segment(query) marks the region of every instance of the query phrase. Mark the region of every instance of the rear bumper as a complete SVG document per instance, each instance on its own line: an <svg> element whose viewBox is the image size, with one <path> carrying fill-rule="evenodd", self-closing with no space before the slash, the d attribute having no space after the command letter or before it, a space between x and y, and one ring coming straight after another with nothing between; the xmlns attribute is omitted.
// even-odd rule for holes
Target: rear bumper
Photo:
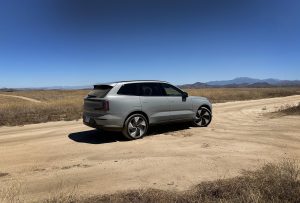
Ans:
<svg viewBox="0 0 300 203"><path fill-rule="evenodd" d="M118 131L122 130L123 126L123 123L121 118L116 116L107 114L105 115L96 115L88 113L83 113L83 123L88 126L94 128L103 129L105 130Z"/></svg>

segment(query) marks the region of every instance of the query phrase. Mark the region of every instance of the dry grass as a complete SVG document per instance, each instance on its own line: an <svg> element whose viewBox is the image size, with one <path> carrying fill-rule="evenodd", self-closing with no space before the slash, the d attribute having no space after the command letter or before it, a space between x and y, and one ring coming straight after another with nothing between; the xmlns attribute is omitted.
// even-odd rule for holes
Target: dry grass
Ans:
<svg viewBox="0 0 300 203"><path fill-rule="evenodd" d="M46 90L44 91L28 91L4 92L3 94L22 96L35 99L41 101L41 103L36 103L20 99L1 96L1 91L0 94L0 126L10 126L46 122L50 121L71 120L80 119L82 114L83 97L90 91L88 90ZM258 99L275 97L288 96L298 94L300 94L300 88L207 88L205 89L190 89L186 90L190 95L199 96L203 96L209 98L213 103L254 99Z"/></svg>
<svg viewBox="0 0 300 203"><path fill-rule="evenodd" d="M50 193L49 192L48 198L44 199L43 202L44 203L66 203L74 203L79 201L79 199L81 199L79 195L78 196L77 186L74 186L74 187L70 189L67 189L63 186L65 186L65 182L63 180L59 180L56 186L56 189Z"/></svg>
<svg viewBox="0 0 300 203"><path fill-rule="evenodd" d="M81 90L83 91L24 91L9 93L15 95L24 96L30 98L36 99L43 102L39 103L31 102L16 98L2 97L0 93L0 126L6 125L4 126L22 125L26 124L46 122L50 121L71 120L75 120L81 118L82 112L83 98L87 93L88 91Z"/></svg>
<svg viewBox="0 0 300 203"><path fill-rule="evenodd" d="M4 187L0 189L0 202L7 203L20 203L24 202L21 197L22 193L22 184L18 181L14 180L8 184L6 183L5 187Z"/></svg>
<svg viewBox="0 0 300 203"><path fill-rule="evenodd" d="M77 189L77 185L76 185L72 188L66 188L65 185L66 185L64 180L58 179L55 185L55 187L53 191L49 192L49 194L42 200L36 201L32 200L32 201L25 199L24 200L24 196L26 189L26 185L23 183L17 180L12 179L8 184L4 185L4 188L1 184L0 187L0 202L3 203L21 203L34 202L38 203L42 202L47 203L59 202L64 203L68 203L79 202L81 198L78 194Z"/></svg>
<svg viewBox="0 0 300 203"><path fill-rule="evenodd" d="M288 87L284 88L280 87L276 88L213 88L193 89L189 89L185 90L190 94L188 95L199 96L203 96L209 98L211 102L216 103L234 101L239 101L248 100L259 99L277 97L291 96L292 95L300 94L300 88L298 87L293 88L293 87L288 88Z"/></svg>
<svg viewBox="0 0 300 203"><path fill-rule="evenodd" d="M82 98L88 94L89 90L33 90L31 91L25 91L7 92L3 93L5 94L14 95L27 97L42 101L53 101L70 100L75 99L76 101L80 100L82 103ZM0 93L1 95L1 91Z"/></svg>
<svg viewBox="0 0 300 203"><path fill-rule="evenodd" d="M267 163L262 168L255 171L244 171L241 176L234 178L201 183L195 186L191 190L181 192L175 191L166 191L155 189L144 189L121 192L115 194L98 196L87 197L85 198L81 197L66 199L65 197L57 196L45 200L46 203L60 203L65 202L70 203L74 202L95 203L104 203L108 202L113 203L154 203L189 202L193 203L200 202L208 203L213 202L235 202L239 203L248 202L270 202L274 203L285 202L289 202L293 203L300 202L300 179L299 181L300 171L297 161L285 160L276 164Z"/></svg>

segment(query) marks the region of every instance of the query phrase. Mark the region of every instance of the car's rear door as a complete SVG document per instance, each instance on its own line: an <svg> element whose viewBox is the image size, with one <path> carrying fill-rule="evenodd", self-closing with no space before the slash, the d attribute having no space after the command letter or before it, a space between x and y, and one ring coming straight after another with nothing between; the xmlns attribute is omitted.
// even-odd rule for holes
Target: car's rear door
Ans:
<svg viewBox="0 0 300 203"><path fill-rule="evenodd" d="M158 123L168 121L170 120L170 111L171 109L168 98L164 96L160 83L150 82L146 82L144 83L139 83L139 91L140 99L142 107L142 110L148 115L150 123Z"/></svg>

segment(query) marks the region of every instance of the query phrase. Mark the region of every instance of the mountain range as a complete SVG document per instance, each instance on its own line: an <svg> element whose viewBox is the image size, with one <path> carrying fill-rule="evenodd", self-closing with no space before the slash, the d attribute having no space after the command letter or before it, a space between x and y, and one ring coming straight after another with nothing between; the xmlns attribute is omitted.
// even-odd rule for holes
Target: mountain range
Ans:
<svg viewBox="0 0 300 203"><path fill-rule="evenodd" d="M266 79L258 79L246 77L237 77L237 78L230 80L211 81L207 82L196 82L192 84L177 85L179 86L177 87L184 88L207 88L228 87L233 87L231 88L240 87L254 87L258 88L263 87L300 87L300 80L282 80L270 78ZM54 86L50 87L30 88L0 88L0 91L10 92L11 91L34 90L66 90L87 89L92 89L92 85L87 85L85 86Z"/></svg>
<svg viewBox="0 0 300 203"><path fill-rule="evenodd" d="M200 88L219 87L279 87L296 86L300 86L300 80L282 80L270 78L266 79L258 79L246 77L237 77L237 78L230 80L211 81L207 82L198 82L191 84L178 85L180 86L178 87L185 88Z"/></svg>

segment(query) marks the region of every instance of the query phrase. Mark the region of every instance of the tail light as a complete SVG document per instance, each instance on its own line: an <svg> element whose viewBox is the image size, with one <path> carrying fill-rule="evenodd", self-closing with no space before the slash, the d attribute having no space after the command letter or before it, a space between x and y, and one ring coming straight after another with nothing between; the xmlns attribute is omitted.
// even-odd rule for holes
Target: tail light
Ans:
<svg viewBox="0 0 300 203"><path fill-rule="evenodd" d="M109 101L105 100L104 102L103 100L103 110L108 111L109 109Z"/></svg>

